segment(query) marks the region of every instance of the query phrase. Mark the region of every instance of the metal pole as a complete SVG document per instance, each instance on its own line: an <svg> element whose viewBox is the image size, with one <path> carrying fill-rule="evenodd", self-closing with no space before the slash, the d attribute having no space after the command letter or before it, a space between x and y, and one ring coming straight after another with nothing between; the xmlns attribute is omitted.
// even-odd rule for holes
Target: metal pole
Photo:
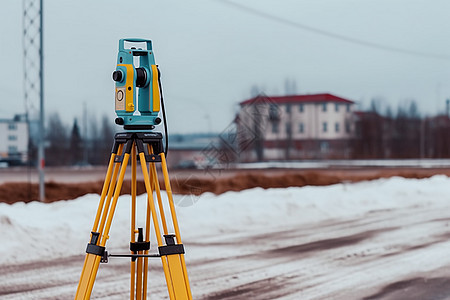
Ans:
<svg viewBox="0 0 450 300"><path fill-rule="evenodd" d="M87 126L87 109L86 102L84 102L83 105L83 148L83 163L84 165L88 165L88 145Z"/></svg>
<svg viewBox="0 0 450 300"><path fill-rule="evenodd" d="M450 117L450 99L447 99L446 102L446 112L447 118Z"/></svg>
<svg viewBox="0 0 450 300"><path fill-rule="evenodd" d="M40 0L40 25L39 29L40 45L39 53L40 61L40 69L39 73L40 81L40 109L39 132L38 160L39 180L39 200L43 202L45 199L45 176L44 169L45 165L44 142L45 135L44 128L44 79L43 56L43 0Z"/></svg>

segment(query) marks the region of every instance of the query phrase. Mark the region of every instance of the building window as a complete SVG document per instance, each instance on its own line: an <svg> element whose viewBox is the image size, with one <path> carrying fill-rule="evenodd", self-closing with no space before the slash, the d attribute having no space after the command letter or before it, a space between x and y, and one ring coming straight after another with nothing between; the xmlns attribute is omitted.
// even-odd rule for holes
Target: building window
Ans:
<svg viewBox="0 0 450 300"><path fill-rule="evenodd" d="M304 106L301 102L301 104L299 104L299 112L303 112L304 110Z"/></svg>
<svg viewBox="0 0 450 300"><path fill-rule="evenodd" d="M339 123L335 123L335 132L338 133L340 129L340 125L339 127L340 124Z"/></svg>
<svg viewBox="0 0 450 300"><path fill-rule="evenodd" d="M345 124L345 128L347 133L350 133L351 131L350 122L346 121Z"/></svg>
<svg viewBox="0 0 450 300"><path fill-rule="evenodd" d="M320 144L320 150L323 154L324 153L328 152L329 148L329 143L325 141L322 141Z"/></svg>
<svg viewBox="0 0 450 300"><path fill-rule="evenodd" d="M17 128L17 124L15 123L9 123L8 125L8 129L11 130L16 130Z"/></svg>
<svg viewBox="0 0 450 300"><path fill-rule="evenodd" d="M299 131L300 133L304 133L304 125L305 124L301 123L299 125Z"/></svg>
<svg viewBox="0 0 450 300"><path fill-rule="evenodd" d="M335 105L335 111L338 112L339 110L339 105L337 102Z"/></svg>
<svg viewBox="0 0 450 300"><path fill-rule="evenodd" d="M287 122L289 123L286 123L286 131L287 135L290 135L292 131L291 130L291 123Z"/></svg>
<svg viewBox="0 0 450 300"><path fill-rule="evenodd" d="M287 113L291 113L291 104L286 104L286 111Z"/></svg>
<svg viewBox="0 0 450 300"><path fill-rule="evenodd" d="M323 103L322 106L322 111L325 112L327 111L327 103Z"/></svg>
<svg viewBox="0 0 450 300"><path fill-rule="evenodd" d="M18 146L8 146L8 152L11 153L16 153L18 152L17 147Z"/></svg>
<svg viewBox="0 0 450 300"><path fill-rule="evenodd" d="M279 126L278 122L273 122L272 125L272 133L276 133L275 134L279 132Z"/></svg>
<svg viewBox="0 0 450 300"><path fill-rule="evenodd" d="M323 122L322 126L323 124L323 132L327 132L327 122Z"/></svg>
<svg viewBox="0 0 450 300"><path fill-rule="evenodd" d="M15 135L9 135L8 138L9 141L16 141L17 140L17 136Z"/></svg>
<svg viewBox="0 0 450 300"><path fill-rule="evenodd" d="M269 111L269 119L272 121L278 121L280 119L279 115L278 106L275 104L270 104Z"/></svg>
<svg viewBox="0 0 450 300"><path fill-rule="evenodd" d="M347 104L346 111L349 112L350 112L350 104Z"/></svg>

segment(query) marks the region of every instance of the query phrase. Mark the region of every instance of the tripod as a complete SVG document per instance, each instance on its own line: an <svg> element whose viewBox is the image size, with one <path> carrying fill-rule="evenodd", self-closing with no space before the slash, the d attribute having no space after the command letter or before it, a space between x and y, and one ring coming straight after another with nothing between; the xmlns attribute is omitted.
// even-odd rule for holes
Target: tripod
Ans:
<svg viewBox="0 0 450 300"><path fill-rule="evenodd" d="M161 133L153 132L125 132L116 134L106 175L89 243L86 250L86 256L75 299L80 300L90 299L91 294L100 262L108 262L108 257L131 257L131 266L130 299L145 300L147 295L148 258L160 256L164 272L170 300L192 299L184 255L184 249L181 239L174 205L165 156L163 150ZM131 254L119 255L111 255L104 249L109 236L109 232L129 160L131 160L131 229L130 248ZM136 172L138 157L140 162L147 194L147 206L145 228L136 228L136 197L137 189ZM164 211L155 162L161 162L162 169L174 234L168 233L168 224ZM150 232L152 222L158 246L158 253L149 254L150 246ZM160 221L163 227L161 233ZM152 196L156 193L156 199ZM158 205L157 210L155 199Z"/></svg>

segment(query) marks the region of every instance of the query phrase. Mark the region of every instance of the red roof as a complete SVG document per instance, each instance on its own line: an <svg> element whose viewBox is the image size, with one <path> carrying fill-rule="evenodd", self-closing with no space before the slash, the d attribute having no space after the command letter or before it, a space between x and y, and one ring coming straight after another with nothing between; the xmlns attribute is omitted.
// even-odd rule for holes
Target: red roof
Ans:
<svg viewBox="0 0 450 300"><path fill-rule="evenodd" d="M355 102L334 95L325 93L325 94L296 95L284 96L266 96L262 95L257 97L246 100L240 103L240 105L245 105L253 103L263 102L267 101L281 104L288 103L322 103L326 102L341 103L353 104Z"/></svg>

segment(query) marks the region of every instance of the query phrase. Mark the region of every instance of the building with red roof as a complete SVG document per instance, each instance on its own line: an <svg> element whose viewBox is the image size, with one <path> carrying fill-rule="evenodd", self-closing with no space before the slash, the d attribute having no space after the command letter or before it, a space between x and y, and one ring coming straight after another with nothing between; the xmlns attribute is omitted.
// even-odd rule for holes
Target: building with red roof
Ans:
<svg viewBox="0 0 450 300"><path fill-rule="evenodd" d="M254 103L261 102L265 101L264 98L270 98L271 102L282 104L286 104L290 103L292 104L305 103L326 103L333 102L331 103L350 104L354 104L354 102L328 93L324 93L322 94L295 95L281 96L259 96L241 102L240 105L243 106Z"/></svg>
<svg viewBox="0 0 450 300"><path fill-rule="evenodd" d="M239 112L236 119L237 127L237 136L241 161L286 160L301 159L336 158L346 158L350 156L350 143L354 135L354 102L350 100L330 94L320 94L279 96L269 96L261 95L241 102Z"/></svg>

